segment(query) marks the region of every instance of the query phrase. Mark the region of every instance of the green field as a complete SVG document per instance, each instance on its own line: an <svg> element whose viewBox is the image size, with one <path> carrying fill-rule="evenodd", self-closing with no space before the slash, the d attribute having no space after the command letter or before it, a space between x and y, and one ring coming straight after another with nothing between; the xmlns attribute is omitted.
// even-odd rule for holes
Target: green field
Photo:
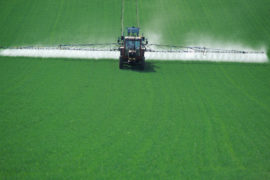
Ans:
<svg viewBox="0 0 270 180"><path fill-rule="evenodd" d="M158 61L147 60L147 66L144 72L131 69L119 70L117 61L104 60L55 59L0 57L0 179L186 179L270 179L270 67L269 63L259 64ZM263 46L270 49L270 20L268 16L270 8L270 1L266 0L229 0L225 1L217 0L182 0L139 0L141 29L151 38L151 33L159 35L161 43L184 44L195 43L199 39L215 39L219 42L240 44L255 48ZM1 0L0 5L0 46L39 45L51 45L67 43L114 42L121 33L121 0L100 1L96 0L49 0L43 1L27 0ZM125 0L125 26L130 26L136 23L135 12L135 1Z"/></svg>

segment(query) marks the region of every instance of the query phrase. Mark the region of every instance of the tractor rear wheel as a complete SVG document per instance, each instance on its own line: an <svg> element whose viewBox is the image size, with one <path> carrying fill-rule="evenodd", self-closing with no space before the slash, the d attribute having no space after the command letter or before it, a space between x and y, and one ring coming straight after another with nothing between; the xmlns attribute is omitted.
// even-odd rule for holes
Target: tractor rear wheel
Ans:
<svg viewBox="0 0 270 180"><path fill-rule="evenodd" d="M123 69L123 58L120 57L119 60L119 69Z"/></svg>
<svg viewBox="0 0 270 180"><path fill-rule="evenodd" d="M143 57L140 65L140 69L143 70L145 69L145 58Z"/></svg>

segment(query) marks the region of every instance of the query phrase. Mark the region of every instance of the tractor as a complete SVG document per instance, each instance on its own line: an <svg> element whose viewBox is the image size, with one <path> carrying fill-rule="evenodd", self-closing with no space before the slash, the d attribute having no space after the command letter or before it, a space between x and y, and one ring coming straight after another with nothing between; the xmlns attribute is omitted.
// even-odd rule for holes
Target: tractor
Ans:
<svg viewBox="0 0 270 180"><path fill-rule="evenodd" d="M120 53L119 62L119 68L122 69L126 66L139 66L140 70L144 70L145 66L145 58L144 54L146 50L146 46L148 42L143 35L141 36L140 37L139 30L141 29L134 27L131 27L127 28L127 36L123 35L118 39L119 49Z"/></svg>

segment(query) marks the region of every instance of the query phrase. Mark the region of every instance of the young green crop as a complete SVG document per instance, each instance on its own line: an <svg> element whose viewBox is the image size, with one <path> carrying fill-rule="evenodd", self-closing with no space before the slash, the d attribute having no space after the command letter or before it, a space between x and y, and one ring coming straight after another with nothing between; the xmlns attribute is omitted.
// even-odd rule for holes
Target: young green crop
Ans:
<svg viewBox="0 0 270 180"><path fill-rule="evenodd" d="M0 179L186 179L269 179L270 93L270 67L268 63L260 64L148 61L144 72L131 69L119 70L117 61L99 60L20 58L0 57ZM252 47L266 46L269 50L269 34L270 22L268 16L269 1L265 0L211 1L179 0L139 0L140 24L145 35L163 43L181 44L185 43L190 44L202 41L214 40L219 43L240 44ZM64 43L115 42L121 31L120 15L121 5L120 0L102 1L48 0L44 1L26 0L0 1L0 46L33 45L52 45ZM125 18L126 26L132 25L135 13L133 2L126 0L127 9Z"/></svg>

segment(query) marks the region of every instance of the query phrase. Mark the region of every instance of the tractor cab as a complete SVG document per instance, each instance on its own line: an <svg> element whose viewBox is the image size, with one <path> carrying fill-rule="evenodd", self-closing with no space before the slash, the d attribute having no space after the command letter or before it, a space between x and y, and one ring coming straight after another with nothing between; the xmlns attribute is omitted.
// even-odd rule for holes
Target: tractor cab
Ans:
<svg viewBox="0 0 270 180"><path fill-rule="evenodd" d="M145 48L146 50L145 46L147 43L147 42L144 37L139 35L139 28L131 27L132 28L127 28L127 36L121 36L121 39L118 40L118 42L120 46L119 51L120 49L120 58L119 65L120 69L122 69L124 64L127 65L140 65L143 70L144 68L145 60L144 56Z"/></svg>
<svg viewBox="0 0 270 180"><path fill-rule="evenodd" d="M139 56L140 56L141 48L141 39L139 38L130 37L126 37L124 41L125 41L124 46L125 44L125 55L129 57L130 58L135 58Z"/></svg>

